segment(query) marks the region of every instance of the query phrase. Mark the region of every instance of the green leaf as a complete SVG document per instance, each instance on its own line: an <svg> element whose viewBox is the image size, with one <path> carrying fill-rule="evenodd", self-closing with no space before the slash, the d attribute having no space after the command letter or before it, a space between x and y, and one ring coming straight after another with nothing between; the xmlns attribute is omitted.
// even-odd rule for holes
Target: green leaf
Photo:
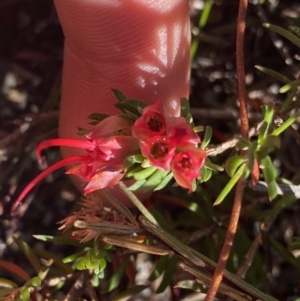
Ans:
<svg viewBox="0 0 300 301"><path fill-rule="evenodd" d="M186 118L187 115L190 114L190 105L189 100L185 98L181 98L180 100L181 106L181 111L180 116Z"/></svg>
<svg viewBox="0 0 300 301"><path fill-rule="evenodd" d="M62 261L61 257L51 252L41 249L36 249L35 252L39 256L43 258L48 260L51 259L53 260L53 265L54 265L63 271L67 274L69 274L73 273L73 269L67 264Z"/></svg>
<svg viewBox="0 0 300 301"><path fill-rule="evenodd" d="M163 278L159 286L156 290L157 295L158 294L161 293L169 286L171 282L177 266L178 258L177 256L172 256L174 257L169 258L168 264L166 268L164 273Z"/></svg>
<svg viewBox="0 0 300 301"><path fill-rule="evenodd" d="M292 241L289 245L288 247L289 251L298 250L300 249L300 238L298 237L294 237L293 236Z"/></svg>
<svg viewBox="0 0 300 301"><path fill-rule="evenodd" d="M38 276L42 281L45 280L49 272L51 267L52 267L53 261L51 260L49 260L47 264L48 265L43 265L38 275Z"/></svg>
<svg viewBox="0 0 300 301"><path fill-rule="evenodd" d="M269 238L271 244L278 253L284 258L291 263L294 267L300 271L300 263L293 255L289 253L285 247L284 247L274 239L270 237Z"/></svg>
<svg viewBox="0 0 300 301"><path fill-rule="evenodd" d="M133 119L138 119L136 118L140 117L140 112L135 108L134 108L125 102L119 102L114 104L114 106L120 110L122 112L128 115Z"/></svg>
<svg viewBox="0 0 300 301"><path fill-rule="evenodd" d="M141 163L146 159L140 154L135 154L137 155L128 156L125 160L124 165L124 169L127 170L135 164L137 163Z"/></svg>
<svg viewBox="0 0 300 301"><path fill-rule="evenodd" d="M264 116L264 121L267 123L268 127L273 124L274 109L273 105L262 105L261 108L261 110Z"/></svg>
<svg viewBox="0 0 300 301"><path fill-rule="evenodd" d="M94 273L93 273L91 281L93 286L95 287L99 287L100 283L100 278L98 274Z"/></svg>
<svg viewBox="0 0 300 301"><path fill-rule="evenodd" d="M300 38L300 28L296 26L289 26L289 29Z"/></svg>
<svg viewBox="0 0 300 301"><path fill-rule="evenodd" d="M150 176L157 170L157 168L153 166L146 168L141 169L143 170L138 171L133 174L134 179L138 181L139 180L147 179Z"/></svg>
<svg viewBox="0 0 300 301"><path fill-rule="evenodd" d="M124 102L126 99L125 95L119 90L117 89L111 89L115 96L119 102Z"/></svg>
<svg viewBox="0 0 300 301"><path fill-rule="evenodd" d="M288 110L290 106L293 102L293 100L295 96L297 93L296 89L295 91L290 92L285 100L282 105L279 111L281 112L279 113L282 113Z"/></svg>
<svg viewBox="0 0 300 301"><path fill-rule="evenodd" d="M276 181L272 181L268 183L267 184L268 193L269 199L270 201L276 198L278 194Z"/></svg>
<svg viewBox="0 0 300 301"><path fill-rule="evenodd" d="M273 70L262 66L256 65L255 68L256 68L263 73L269 76L274 78L275 79L284 83L289 83L291 80L285 76Z"/></svg>
<svg viewBox="0 0 300 301"><path fill-rule="evenodd" d="M17 244L20 249L24 254L29 261L32 266L37 274L38 274L41 268L41 264L38 258L34 252L27 243L15 237L13 237L14 242Z"/></svg>
<svg viewBox="0 0 300 301"><path fill-rule="evenodd" d="M16 288L19 286L16 283L10 280L2 278L0 278L0 288L1 288L0 290L2 290L2 288Z"/></svg>
<svg viewBox="0 0 300 301"><path fill-rule="evenodd" d="M260 166L262 169L264 176L264 178L267 183L272 181L276 179L277 175L277 173L276 169L273 164L273 163L268 155L267 157L263 158L260 162Z"/></svg>
<svg viewBox="0 0 300 301"><path fill-rule="evenodd" d="M201 176L198 182L201 183L207 182L211 177L213 173L212 169L208 168L205 166L203 166L200 170L200 174Z"/></svg>
<svg viewBox="0 0 300 301"><path fill-rule="evenodd" d="M279 149L281 144L281 142L280 137L271 135L268 135L261 143L260 149L254 150L255 154L255 157L259 160L261 160L269 154L274 148L274 147Z"/></svg>
<svg viewBox="0 0 300 301"><path fill-rule="evenodd" d="M205 128L204 126L196 126L194 127L193 128L194 132L199 133L197 132L202 132L206 129Z"/></svg>
<svg viewBox="0 0 300 301"><path fill-rule="evenodd" d="M73 262L78 259L78 258L83 256L86 252L87 251L82 251L77 253L76 253L68 256L62 259L63 264L64 263L68 263Z"/></svg>
<svg viewBox="0 0 300 301"><path fill-rule="evenodd" d="M52 242L61 244L72 245L81 247L85 246L89 246L92 244L90 243L81 243L76 240L71 239L58 236L40 235L32 235L37 239L43 241Z"/></svg>
<svg viewBox="0 0 300 301"><path fill-rule="evenodd" d="M20 296L23 301L31 301L29 289L26 287L22 287L20 290Z"/></svg>
<svg viewBox="0 0 300 301"><path fill-rule="evenodd" d="M102 121L103 120L109 116L110 115L98 113L93 113L89 115L88 118L88 119L97 121L98 122Z"/></svg>
<svg viewBox="0 0 300 301"><path fill-rule="evenodd" d="M84 129L79 127L77 127L77 135L79 136L83 136L87 134L88 132L89 134L89 130Z"/></svg>
<svg viewBox="0 0 300 301"><path fill-rule="evenodd" d="M251 146L251 142L248 140L242 137L238 137L239 140L236 146L238 150L248 150Z"/></svg>
<svg viewBox="0 0 300 301"><path fill-rule="evenodd" d="M232 157L231 157L226 161L225 165L225 169L227 173L230 177L233 177L235 173L236 173L238 168L245 162L246 162L246 158L244 156L236 155Z"/></svg>
<svg viewBox="0 0 300 301"><path fill-rule="evenodd" d="M116 288L119 284L124 273L126 268L130 261L130 257L126 257L122 262L118 269L116 270L112 276L108 281L105 286L103 290L103 293L106 293L110 292Z"/></svg>
<svg viewBox="0 0 300 301"><path fill-rule="evenodd" d="M275 166L274 166L272 161L270 157L268 156L264 158L260 161L260 166L263 172L265 180L267 183L275 180L277 176L277 172Z"/></svg>
<svg viewBox="0 0 300 301"><path fill-rule="evenodd" d="M40 278L41 277L36 277L38 276L34 277L23 286L30 287L38 287L40 286L42 282Z"/></svg>
<svg viewBox="0 0 300 301"><path fill-rule="evenodd" d="M266 147L272 148L274 147L279 149L281 145L281 142L280 137L272 135L268 135L264 141L263 144L263 146L268 146Z"/></svg>
<svg viewBox="0 0 300 301"><path fill-rule="evenodd" d="M245 163L241 165L235 174L226 185L221 192L214 203L214 206L220 204L230 192L240 178L244 176L246 171L247 171L247 163L246 165Z"/></svg>
<svg viewBox="0 0 300 301"><path fill-rule="evenodd" d="M224 168L211 162L210 159L206 158L205 163L205 167L214 171L224 171Z"/></svg>
<svg viewBox="0 0 300 301"><path fill-rule="evenodd" d="M285 93L293 89L297 88L300 84L299 80L298 79L293 81L292 81L283 86L279 89L279 93Z"/></svg>
<svg viewBox="0 0 300 301"><path fill-rule="evenodd" d="M124 101L116 103L113 105L116 107L131 118L133 120L135 120L140 117L143 111L143 110L147 105L146 103L136 99L128 99Z"/></svg>
<svg viewBox="0 0 300 301"><path fill-rule="evenodd" d="M154 218L159 226L165 230L170 231L171 231L170 223L161 212L153 208L152 208L149 210L151 214Z"/></svg>
<svg viewBox="0 0 300 301"><path fill-rule="evenodd" d="M100 271L104 271L106 267L107 263L105 259L104 258L100 258L98 262L100 270Z"/></svg>
<svg viewBox="0 0 300 301"><path fill-rule="evenodd" d="M260 166L262 169L263 175L265 180L267 184L269 199L272 200L276 197L278 193L277 190L276 177L277 179L277 173L276 169L273 164L269 156L267 156L260 161Z"/></svg>
<svg viewBox="0 0 300 301"><path fill-rule="evenodd" d="M126 176L129 177L133 177L134 174L140 172L144 170L146 168L143 168L140 164L136 166L133 166L133 168L130 168L127 172Z"/></svg>
<svg viewBox="0 0 300 301"><path fill-rule="evenodd" d="M126 102L126 104L130 105L133 108L138 110L140 114L143 109L147 107L147 103L144 102L137 99L127 99Z"/></svg>
<svg viewBox="0 0 300 301"><path fill-rule="evenodd" d="M214 2L213 0L206 0L202 12L199 18L198 25L199 30L203 29L205 26L209 18ZM200 41L198 37L194 39L193 39L191 47L191 61L193 62L199 46L199 43Z"/></svg>
<svg viewBox="0 0 300 301"><path fill-rule="evenodd" d="M272 215L275 217L281 213L284 209L288 208L294 204L298 199L293 195L286 195L281 198L276 202L271 210Z"/></svg>
<svg viewBox="0 0 300 301"><path fill-rule="evenodd" d="M160 184L155 187L154 191L157 191L163 189L173 178L173 173L171 172L169 172L165 178L160 182Z"/></svg>
<svg viewBox="0 0 300 301"><path fill-rule="evenodd" d="M147 168L152 166L150 160L145 158L143 162L142 161L141 165L143 168Z"/></svg>
<svg viewBox="0 0 300 301"><path fill-rule="evenodd" d="M201 149L205 149L208 145L210 142L212 135L212 127L210 126L206 126L205 129L205 133L203 139L201 143Z"/></svg>
<svg viewBox="0 0 300 301"><path fill-rule="evenodd" d="M98 268L98 263L96 258L94 257L96 257L94 253L94 249L89 249L86 253L86 255L85 255L87 259L86 264L86 268L88 269L92 269L94 270L97 266Z"/></svg>
<svg viewBox="0 0 300 301"><path fill-rule="evenodd" d="M272 135L276 136L280 135L280 134L291 126L296 120L299 116L299 114L295 114L291 116L283 123L283 124L272 132Z"/></svg>
<svg viewBox="0 0 300 301"><path fill-rule="evenodd" d="M149 287L145 285L137 285L135 286L130 288L120 294L116 297L113 298L112 301L125 301L129 300L129 297L132 301L131 297L132 297L137 294L144 290L145 289Z"/></svg>
<svg viewBox="0 0 300 301"><path fill-rule="evenodd" d="M157 262L154 269L148 279L149 281L153 281L157 279L161 276L165 269L167 265L169 260L169 256L165 255L167 256L161 256Z"/></svg>
<svg viewBox="0 0 300 301"><path fill-rule="evenodd" d="M182 280L184 281L180 281L173 287L175 288L179 288L191 290L195 292L202 292L202 288L200 284L197 282L193 280Z"/></svg>
<svg viewBox="0 0 300 301"><path fill-rule="evenodd" d="M156 169L156 170L146 181L139 189L139 192L145 193L147 192L154 191L154 189L161 184L162 181L166 178L169 173L169 171L162 170L160 169Z"/></svg>
<svg viewBox="0 0 300 301"><path fill-rule="evenodd" d="M299 38L295 35L292 33L286 30L281 27L274 25L273 25L269 23L264 23L263 25L264 27L269 29L284 37L293 43L300 48L300 38Z"/></svg>
<svg viewBox="0 0 300 301"><path fill-rule="evenodd" d="M87 267L87 258L84 256L80 258L75 262L75 267L76 269L81 271L86 269Z"/></svg>

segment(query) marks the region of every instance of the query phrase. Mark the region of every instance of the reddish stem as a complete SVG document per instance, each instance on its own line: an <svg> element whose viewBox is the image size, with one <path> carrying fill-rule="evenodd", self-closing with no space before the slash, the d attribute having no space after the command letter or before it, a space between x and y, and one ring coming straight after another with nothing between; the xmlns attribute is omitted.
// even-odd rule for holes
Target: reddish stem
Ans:
<svg viewBox="0 0 300 301"><path fill-rule="evenodd" d="M244 39L245 33L246 15L248 0L240 0L239 5L236 40L236 61L237 71L238 91L238 95L240 107L241 131L242 137L248 139L249 131L249 126L247 108L247 95L245 81L244 58ZM222 280L227 261L229 257L231 249L237 228L241 209L245 185L245 179L240 179L237 184L235 194L231 215L226 236L214 275L206 296L205 301L213 301L216 294L217 293Z"/></svg>
<svg viewBox="0 0 300 301"><path fill-rule="evenodd" d="M42 180L48 175L61 168L71 164L78 163L86 162L88 158L87 156L74 156L67 158L63 159L49 167L43 171L28 184L21 193L17 199L12 207L11 211L11 215L13 215L19 204L30 191Z"/></svg>

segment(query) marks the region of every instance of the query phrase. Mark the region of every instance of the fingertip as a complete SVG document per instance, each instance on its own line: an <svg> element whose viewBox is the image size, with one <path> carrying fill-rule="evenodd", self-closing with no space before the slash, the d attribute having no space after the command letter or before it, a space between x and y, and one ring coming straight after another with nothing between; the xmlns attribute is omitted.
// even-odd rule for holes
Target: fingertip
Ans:
<svg viewBox="0 0 300 301"><path fill-rule="evenodd" d="M170 99L163 102L163 107L165 111L166 111L169 116L177 117L180 116L180 99L170 98Z"/></svg>

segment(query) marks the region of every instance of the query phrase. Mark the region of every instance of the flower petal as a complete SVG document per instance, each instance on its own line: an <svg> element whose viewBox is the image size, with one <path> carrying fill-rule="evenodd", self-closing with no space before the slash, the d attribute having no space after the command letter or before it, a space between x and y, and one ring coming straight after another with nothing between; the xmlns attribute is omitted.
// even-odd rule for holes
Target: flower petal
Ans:
<svg viewBox="0 0 300 301"><path fill-rule="evenodd" d="M163 136L155 136L157 137L152 137L144 141L141 141L140 144L142 155L148 159L149 159L151 165L168 171L171 170L171 162L175 153L175 145L167 138Z"/></svg>
<svg viewBox="0 0 300 301"><path fill-rule="evenodd" d="M30 191L41 181L47 176L52 173L61 168L71 164L77 163L81 163L87 160L88 160L87 156L73 156L61 160L50 166L46 169L44 170L29 183L23 190L17 199L14 203L11 210L11 214L13 215L19 204Z"/></svg>
<svg viewBox="0 0 300 301"><path fill-rule="evenodd" d="M98 137L103 137L114 136L122 134L123 131L130 132L130 129L132 125L130 122L123 118L117 115L113 115L106 118L97 124L89 133L85 135L86 138L90 140L100 138Z"/></svg>
<svg viewBox="0 0 300 301"><path fill-rule="evenodd" d="M96 174L92 177L87 185L84 190L84 195L86 195L96 190L102 189L106 187L113 186L119 183L119 181L123 178L124 174L122 174L119 172L104 171Z"/></svg>
<svg viewBox="0 0 300 301"><path fill-rule="evenodd" d="M199 149L193 148L188 148L175 155L172 164L172 169L174 177L179 186L189 189L191 192L193 189L193 184L192 186L194 180L200 177L200 168L204 165L207 154L205 151Z"/></svg>
<svg viewBox="0 0 300 301"><path fill-rule="evenodd" d="M167 119L167 136L178 146L176 147L196 146L200 142L200 138L195 132L191 126L186 120L185 118L181 117L171 117Z"/></svg>
<svg viewBox="0 0 300 301"><path fill-rule="evenodd" d="M138 119L136 121L132 128L132 135L136 138L140 140L144 140L154 136L163 135L166 131L166 119L163 113L162 105L162 101L158 101L151 105L146 107L143 111L143 115Z"/></svg>

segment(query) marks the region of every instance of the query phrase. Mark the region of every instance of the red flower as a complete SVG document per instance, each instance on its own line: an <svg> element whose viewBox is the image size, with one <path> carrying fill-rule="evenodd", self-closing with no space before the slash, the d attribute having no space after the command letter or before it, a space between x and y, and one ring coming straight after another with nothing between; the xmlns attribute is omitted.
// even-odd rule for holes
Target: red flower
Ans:
<svg viewBox="0 0 300 301"><path fill-rule="evenodd" d="M172 169L174 177L176 181L179 185L192 191L193 189L193 184L194 180L200 177L200 168L204 165L207 155L205 151L199 149L193 148L188 148L180 152L175 155L172 162Z"/></svg>
<svg viewBox="0 0 300 301"><path fill-rule="evenodd" d="M171 140L166 137L162 136L155 136L143 141L140 141L140 146L142 154L144 157L148 158L152 166L158 167L158 168L166 170L171 170L171 162L175 153L175 147Z"/></svg>
<svg viewBox="0 0 300 301"><path fill-rule="evenodd" d="M27 185L13 205L12 212L14 212L18 205L29 192L32 188L48 175L57 170L63 167L76 164L65 173L76 175L87 181L87 185L84 190L85 195L93 191L117 184L123 178L123 163L126 157L139 148L138 142L134 137L129 136L131 124L124 119L118 116L110 116L99 123L95 128L85 135L86 140L68 139L54 139L42 142L37 148L36 152L38 160L41 161L41 151L45 148L55 146L73 147L85 150L86 154L78 156L73 156L63 159L49 167L42 172Z"/></svg>
<svg viewBox="0 0 300 301"><path fill-rule="evenodd" d="M167 119L167 137L172 140L173 143L177 145L178 148L182 147L193 146L197 146L200 141L200 138L195 132L191 126L186 120L185 118L181 117L171 117Z"/></svg>
<svg viewBox="0 0 300 301"><path fill-rule="evenodd" d="M155 136L164 135L166 131L166 117L165 117L161 101L158 101L151 105L146 107L143 111L143 115L139 118L136 121L132 128L132 135L136 138L140 140L144 140Z"/></svg>

